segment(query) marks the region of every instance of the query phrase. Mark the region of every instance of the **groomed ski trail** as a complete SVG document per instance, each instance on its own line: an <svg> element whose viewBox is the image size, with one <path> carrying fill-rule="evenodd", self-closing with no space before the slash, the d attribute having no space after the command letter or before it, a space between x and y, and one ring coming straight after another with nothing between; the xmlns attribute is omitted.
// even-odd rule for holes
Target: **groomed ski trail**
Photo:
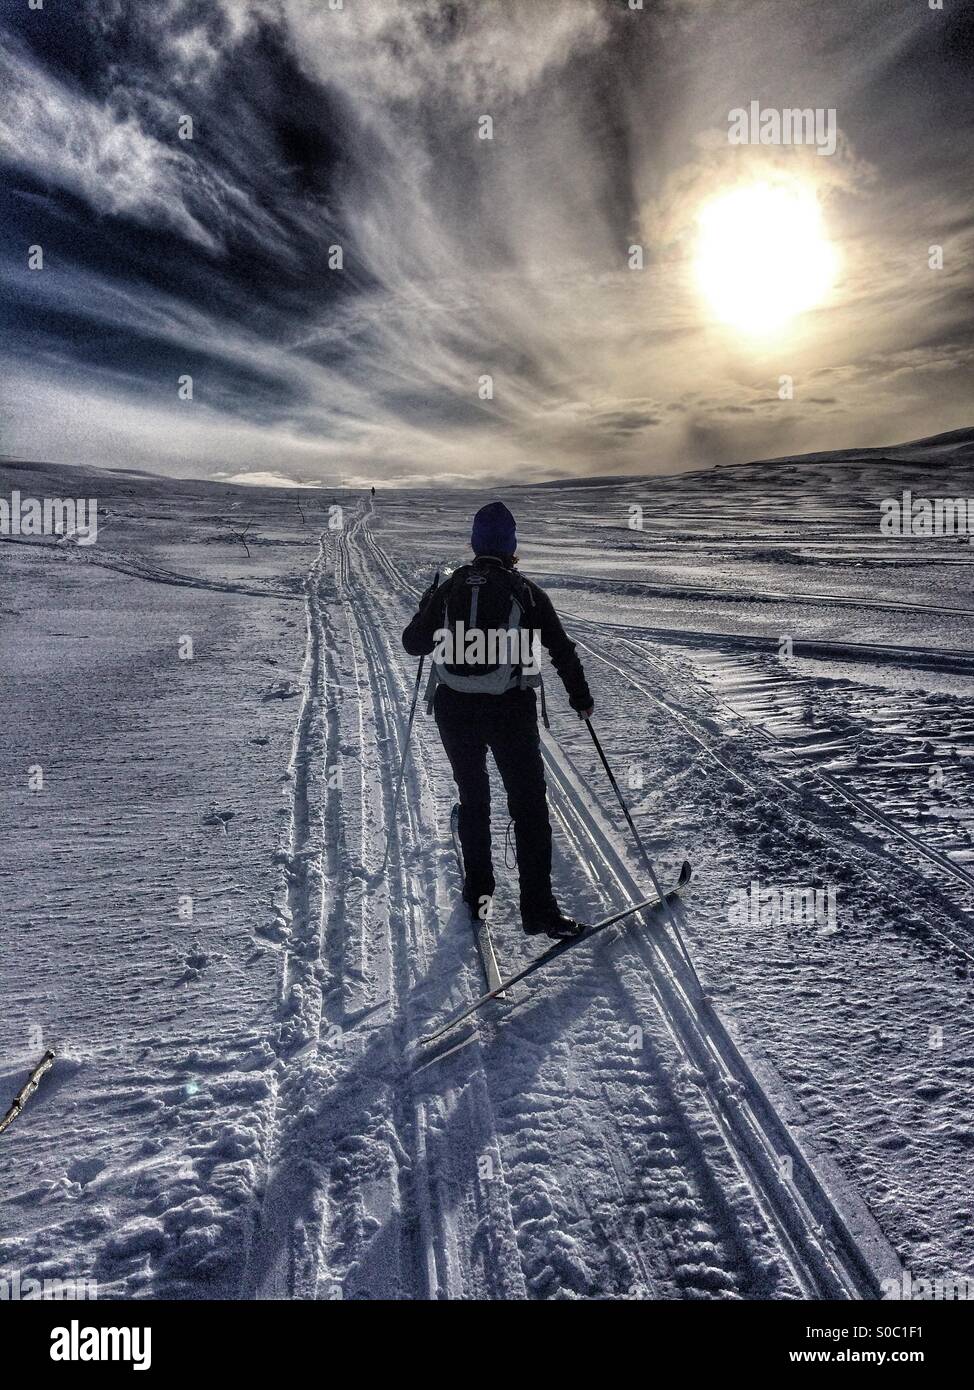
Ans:
<svg viewBox="0 0 974 1390"><path fill-rule="evenodd" d="M439 834L421 747L417 741L410 751L403 793L384 880L376 880L390 818L410 693L408 680L389 655L390 636L376 620L370 588L374 581L372 552L366 541L369 508L354 518L338 541L338 593L357 676L361 727L375 743L363 749L363 767L369 767L374 791L366 837L371 889L382 906L381 943L372 967L384 1004L377 1017L376 1045L382 1049L384 1070L396 1076L390 1096L400 1108L393 1120L404 1160L399 1171L411 1186L400 1207L411 1211L421 1247L413 1265L422 1278L419 1287L400 1280L398 1296L431 1298L524 1297L511 1236L506 1188L480 1072L462 1088L430 1092L415 1086L399 1050L419 1029L415 1004L438 948L438 918L450 915L451 892L444 880L444 862L431 861L429 849ZM494 1262L484 1262L475 1236L478 1229L488 1236ZM486 1156L495 1180L485 1184L478 1175L478 1160Z"/></svg>
<svg viewBox="0 0 974 1390"><path fill-rule="evenodd" d="M711 1005L699 1001L677 946L661 924L656 931L625 933L620 939L620 952L645 961L650 970L630 975L635 989L650 983L674 1042L699 1071L701 1098L777 1242L801 1291L806 1298L870 1298L878 1295L880 1278L898 1274L898 1263L862 1203L841 1182L830 1164L821 1177L779 1116L761 1081ZM638 882L597 807L591 801L569 759L552 739L544 740L544 754L550 792L564 832L571 839L608 905L612 886L633 898L638 892Z"/></svg>
<svg viewBox="0 0 974 1390"><path fill-rule="evenodd" d="M329 759L329 737L333 735L330 703L335 696L326 675L330 638L322 602L322 580L328 561L326 532L319 540L318 554L305 579L306 641L301 683L302 694L285 781L291 787L288 838L280 854L281 878L270 932L282 942L278 1013L274 1044L277 1053L265 1150L265 1176L241 1284L242 1295L259 1298L293 1297L301 1290L306 1214L302 1201L301 1145L295 1122L301 1111L308 1064L315 1058L323 997L319 970L326 894L323 778Z"/></svg>
<svg viewBox="0 0 974 1390"><path fill-rule="evenodd" d="M589 1244L598 1232L598 1256L609 1263L625 1250L634 1281L623 1289L617 1275L616 1296L862 1296L875 1290L875 1269L889 1266L890 1253L860 1205L845 1193L851 1216L823 1241L818 1222L834 1222L836 1210L810 1167L800 1169L811 1196L789 1192L784 1206L803 1209L801 1219L781 1213L781 1174L771 1159L767 1132L743 1145L720 1112L740 1078L704 1076L689 1027L676 1028L664 993L645 968L662 969L646 952L651 949L638 939L627 944L640 958L637 972L600 961L587 969L570 955L557 963L572 981L547 979L544 992L497 1030L485 1023L489 1085L495 1085L507 1175L531 1194L518 1235L530 1296L605 1296L606 1267L592 1269L592 1254L569 1233L586 1226ZM580 826L591 836L593 820L576 793L567 793L562 764L549 740L545 752L562 832L596 884L612 883L631 893L635 887L610 834L599 841L601 878L586 851ZM652 1229L652 1217L660 1212L659 1168L651 1163L653 1194L641 1205L628 1190L622 1208L610 1181L648 1184L646 1158L664 1151L694 1214L689 1231ZM531 1019L547 1013L556 1017L567 1001L576 1023L589 1008L597 1018L594 1029L573 1038L565 1058L560 1018L555 1033L532 1046ZM653 1045L660 1049L650 1065L625 1048L626 1030L646 1024L649 1011L656 1015ZM781 1149L789 1138L773 1102L749 1070L750 1104L761 1108ZM365 526L363 544L396 593L410 587ZM526 1071L553 1072L544 1085L515 1085L496 1063L508 1040L507 1064L527 1061ZM565 1112L587 1110L595 1093L599 1102L572 1147ZM633 1114L655 1116L655 1123L633 1143ZM690 1258L699 1231L706 1231L704 1258ZM436 1064L442 1072L472 1048ZM856 1226L869 1253L865 1256L849 1226ZM726 1033L721 1044L740 1062ZM396 633L403 616L400 612L389 624ZM624 1043L620 1051L611 1046L613 1033Z"/></svg>

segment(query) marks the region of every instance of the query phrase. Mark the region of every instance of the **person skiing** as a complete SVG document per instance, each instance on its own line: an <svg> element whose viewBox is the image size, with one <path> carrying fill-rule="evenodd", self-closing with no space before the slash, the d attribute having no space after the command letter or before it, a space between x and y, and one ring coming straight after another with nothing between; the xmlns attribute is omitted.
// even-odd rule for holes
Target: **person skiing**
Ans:
<svg viewBox="0 0 974 1390"><path fill-rule="evenodd" d="M479 509L472 522L471 545L475 559L423 594L417 612L402 634L403 647L413 657L435 654L427 695L459 794L459 833L465 873L463 897L474 916L485 915L496 885L491 856L490 793L486 756L489 749L501 775L514 825L522 924L525 932L562 939L576 935L584 928L560 911L551 886L552 839L538 725L535 688L542 689L534 639L539 637L566 689L571 707L584 719L595 709L581 663L545 591L515 571L517 543L515 518L503 503L495 501Z"/></svg>

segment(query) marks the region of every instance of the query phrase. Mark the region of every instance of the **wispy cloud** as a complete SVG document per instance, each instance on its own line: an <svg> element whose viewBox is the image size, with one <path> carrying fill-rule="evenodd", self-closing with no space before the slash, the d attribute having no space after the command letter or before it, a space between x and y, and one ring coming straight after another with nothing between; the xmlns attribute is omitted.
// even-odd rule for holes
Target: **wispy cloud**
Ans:
<svg viewBox="0 0 974 1390"><path fill-rule="evenodd" d="M39 66L10 50L0 52L0 156L15 169L30 170L48 184L80 196L100 213L124 216L146 225L167 225L208 250L217 250L221 240L191 211L191 202L198 201L194 162L174 144L169 148L145 132L134 116L80 94L45 73Z"/></svg>
<svg viewBox="0 0 974 1390"><path fill-rule="evenodd" d="M13 172L4 281L25 394L8 403L5 449L202 472L406 479L660 470L698 465L732 449L736 458L927 432L965 423L964 386L970 384L970 141L946 150L936 124L946 113L963 130L956 21L910 3L768 0L716 4L671 0L636 11L595 0L543 6L535 0L348 0L339 11L317 0L159 0L134 27L125 4L82 0L71 14L18 26L0 61L0 157ZM741 342L712 322L692 282L690 255L695 214L710 190L784 170L815 182L842 253L842 278L832 299L775 342ZM731 149L723 136L728 110L751 100L837 108L841 142L830 160L801 150ZM45 242L49 271L25 271L27 243ZM945 243L944 271L927 268L927 246ZM178 401L175 380L193 375L194 402ZM627 247L644 245L645 269L628 270ZM177 140L179 114L193 116L194 140ZM791 402L776 395L782 373L797 383ZM492 140L477 138L481 118L493 120Z"/></svg>

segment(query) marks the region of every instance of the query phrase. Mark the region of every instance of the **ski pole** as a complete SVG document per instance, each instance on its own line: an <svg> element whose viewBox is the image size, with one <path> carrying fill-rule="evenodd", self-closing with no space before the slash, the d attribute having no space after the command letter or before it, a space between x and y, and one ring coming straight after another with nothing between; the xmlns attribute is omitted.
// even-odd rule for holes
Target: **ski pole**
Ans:
<svg viewBox="0 0 974 1390"><path fill-rule="evenodd" d="M653 864L635 824L590 718L586 718L585 722L602 764L631 831L643 861L649 873L654 890L663 906L678 946L698 988L703 994L703 989L669 903L662 889Z"/></svg>
<svg viewBox="0 0 974 1390"><path fill-rule="evenodd" d="M387 834L385 851L380 871L385 872L391 847L392 836L402 790L410 740L419 694L425 660L425 656L420 656L403 746L400 767L397 779L391 816ZM440 575L437 570L431 587L435 590Z"/></svg>

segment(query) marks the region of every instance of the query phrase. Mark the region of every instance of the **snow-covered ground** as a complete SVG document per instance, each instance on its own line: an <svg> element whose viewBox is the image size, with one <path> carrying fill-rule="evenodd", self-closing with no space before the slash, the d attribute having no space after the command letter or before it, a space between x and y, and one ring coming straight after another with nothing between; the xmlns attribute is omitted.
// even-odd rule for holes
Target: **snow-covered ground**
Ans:
<svg viewBox="0 0 974 1390"><path fill-rule="evenodd" d="M974 433L924 445L736 466L674 478L510 488L524 570L548 587L579 647L596 699L595 724L664 874L693 859L692 890L675 911L709 998L700 1000L660 913L571 951L436 1050L413 1044L484 988L480 961L462 911L448 828L453 789L431 720L419 716L387 870L381 867L414 671L398 636L435 569L463 561L475 494L283 492L27 465L0 465L0 497L97 496L101 510L97 545L0 536L2 747L0 1110L50 1045L57 1063L0 1143L0 1276L95 1279L102 1297L794 1298L870 1291L879 1277L974 1277L971 978L974 896L974 554L966 540L880 536L881 499L971 493ZM599 917L649 885L588 738L552 676L546 746L560 898L580 916ZM740 909L753 884L766 891L818 889L835 912L818 923ZM540 949L520 933L508 873L491 924L505 974ZM500 864L506 820L498 788L494 834Z"/></svg>

